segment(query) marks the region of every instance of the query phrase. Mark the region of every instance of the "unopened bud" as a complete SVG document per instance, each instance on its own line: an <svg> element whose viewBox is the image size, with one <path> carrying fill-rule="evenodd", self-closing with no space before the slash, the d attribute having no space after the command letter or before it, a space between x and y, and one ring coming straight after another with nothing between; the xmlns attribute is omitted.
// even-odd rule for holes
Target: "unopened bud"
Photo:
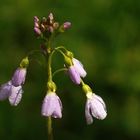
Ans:
<svg viewBox="0 0 140 140"><path fill-rule="evenodd" d="M36 27L34 27L34 31L36 35L41 35L41 33L42 33L40 29Z"/></svg>
<svg viewBox="0 0 140 140"><path fill-rule="evenodd" d="M56 22L53 24L53 28L56 29L59 27L59 24L60 23Z"/></svg>
<svg viewBox="0 0 140 140"><path fill-rule="evenodd" d="M53 14L51 12L48 17L49 18L50 24L52 24L54 19Z"/></svg>
<svg viewBox="0 0 140 140"><path fill-rule="evenodd" d="M39 18L36 16L34 16L34 22L39 22Z"/></svg>
<svg viewBox="0 0 140 140"><path fill-rule="evenodd" d="M64 30L66 30L70 28L71 27L71 23L69 22L65 22L63 25Z"/></svg>

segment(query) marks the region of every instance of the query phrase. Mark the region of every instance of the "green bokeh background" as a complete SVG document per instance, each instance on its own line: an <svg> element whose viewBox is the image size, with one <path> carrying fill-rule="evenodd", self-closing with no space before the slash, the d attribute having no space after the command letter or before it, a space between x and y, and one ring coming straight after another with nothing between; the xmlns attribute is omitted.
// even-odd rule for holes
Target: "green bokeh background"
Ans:
<svg viewBox="0 0 140 140"><path fill-rule="evenodd" d="M53 12L57 20L61 23L65 21L72 21L72 28L64 34L58 37L55 44L58 45L64 45L70 50L74 52L76 58L82 61L88 73L87 77L85 79L86 83L93 87L94 92L102 97L106 103L108 112L108 116L105 120L101 121L94 119L94 123L87 127L84 114L84 108L86 99L80 87L74 85L67 76L62 73L56 75L55 80L58 88L57 92L61 99L63 104L63 119L54 119L53 122L54 134L55 140L99 140L103 139L114 140L140 140L140 0L134 0L71 0L67 1L61 0L5 0L0 2L0 84L4 83L9 80L20 61L30 50L39 48L39 42L34 35L33 30L33 16L37 15L40 17L47 16L49 12ZM24 95L20 104L16 107L11 107L8 102L9 101L0 102L0 139L7 140L36 140L47 139L46 120L40 113L42 102L45 95L45 91L46 71L37 63L33 60L28 70L26 83L24 86ZM53 68L58 67L63 67L63 60L60 55L57 55L53 63ZM33 57L43 61L45 60L39 55Z"/></svg>

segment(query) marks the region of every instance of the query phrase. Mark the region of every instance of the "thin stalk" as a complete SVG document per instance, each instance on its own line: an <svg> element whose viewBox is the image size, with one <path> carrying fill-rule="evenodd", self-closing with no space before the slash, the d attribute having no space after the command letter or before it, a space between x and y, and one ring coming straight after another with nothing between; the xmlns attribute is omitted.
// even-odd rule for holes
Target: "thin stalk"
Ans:
<svg viewBox="0 0 140 140"><path fill-rule="evenodd" d="M53 132L52 127L52 120L50 116L49 116L47 120L48 133L48 140L53 140L53 135L52 130Z"/></svg>
<svg viewBox="0 0 140 140"><path fill-rule="evenodd" d="M52 60L51 59L54 52L52 51L51 50L51 39L49 40L48 41L46 45L47 45L47 52L48 52L46 56L47 66L48 80L48 82L52 81L52 73L51 64ZM48 129L48 140L53 140L53 136L52 123L51 116L49 116L48 119L47 127Z"/></svg>
<svg viewBox="0 0 140 140"><path fill-rule="evenodd" d="M52 75L53 77L58 73L64 71L68 70L66 69L68 68L63 68L59 69L52 73L54 74Z"/></svg>

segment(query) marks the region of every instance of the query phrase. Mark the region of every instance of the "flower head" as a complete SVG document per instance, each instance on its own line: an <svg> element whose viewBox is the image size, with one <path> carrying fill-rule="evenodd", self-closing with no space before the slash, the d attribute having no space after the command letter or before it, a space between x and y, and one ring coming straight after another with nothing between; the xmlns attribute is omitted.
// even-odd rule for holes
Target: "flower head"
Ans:
<svg viewBox="0 0 140 140"><path fill-rule="evenodd" d="M44 99L43 103L42 108L41 114L44 116L49 117L47 116L51 116L55 118L61 118L62 116L62 104L60 98L55 94L57 93L52 92L48 92Z"/></svg>
<svg viewBox="0 0 140 140"><path fill-rule="evenodd" d="M13 86L17 86L16 87L21 85L24 84L26 75L26 68L18 68L15 72L13 76L11 81Z"/></svg>
<svg viewBox="0 0 140 140"><path fill-rule="evenodd" d="M11 88L10 92L11 92L9 97L9 101L12 106L17 106L21 100L23 91L22 88L22 86L20 86L16 87L12 85Z"/></svg>
<svg viewBox="0 0 140 140"><path fill-rule="evenodd" d="M77 72L79 73L80 77L83 77L84 78L87 74L81 62L75 58L73 58L72 61Z"/></svg>
<svg viewBox="0 0 140 140"><path fill-rule="evenodd" d="M9 96L11 92L10 92L12 84L11 85L11 81L10 81L6 83L2 85L1 84L0 91L0 99L1 101L4 100L9 97Z"/></svg>
<svg viewBox="0 0 140 140"><path fill-rule="evenodd" d="M68 73L72 81L76 84L80 84L81 80L80 76L75 67L74 66L75 65L70 66L68 69Z"/></svg>
<svg viewBox="0 0 140 140"><path fill-rule="evenodd" d="M93 118L91 117L94 117L98 119L103 120L107 115L106 106L102 98L99 96L93 93L87 93L87 98L88 96L85 108L85 113L86 119L88 124L91 124L93 122Z"/></svg>

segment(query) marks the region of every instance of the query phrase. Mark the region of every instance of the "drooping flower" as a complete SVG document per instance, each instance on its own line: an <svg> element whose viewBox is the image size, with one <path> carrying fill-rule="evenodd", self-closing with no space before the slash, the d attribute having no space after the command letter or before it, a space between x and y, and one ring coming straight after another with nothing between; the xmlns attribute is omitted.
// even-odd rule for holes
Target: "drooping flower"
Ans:
<svg viewBox="0 0 140 140"><path fill-rule="evenodd" d="M1 84L0 91L0 99L1 101L4 100L10 96L11 92L10 92L12 84L11 85L11 81L10 81L6 83L2 85Z"/></svg>
<svg viewBox="0 0 140 140"><path fill-rule="evenodd" d="M11 81L13 86L17 86L16 87L21 85L24 84L26 76L26 72L27 72L26 68L17 68L17 69L14 74Z"/></svg>
<svg viewBox="0 0 140 140"><path fill-rule="evenodd" d="M11 88L10 93L11 91L9 98L9 103L13 106L17 106L21 100L23 91L22 88L22 86L20 86L16 87L12 85Z"/></svg>
<svg viewBox="0 0 140 140"><path fill-rule="evenodd" d="M77 72L79 73L80 77L83 77L84 78L87 74L81 62L75 58L72 58L72 61Z"/></svg>
<svg viewBox="0 0 140 140"><path fill-rule="evenodd" d="M93 93L87 93L88 97L87 95L87 99L85 109L85 113L87 124L91 124L93 121L93 117L94 117L101 120L105 119L107 115L106 106L102 98L99 96Z"/></svg>
<svg viewBox="0 0 140 140"><path fill-rule="evenodd" d="M44 116L49 117L47 116L51 116L55 118L61 118L62 116L62 104L60 98L55 94L57 93L52 92L48 92L44 99L42 106L41 114Z"/></svg>
<svg viewBox="0 0 140 140"><path fill-rule="evenodd" d="M68 69L68 73L72 81L76 84L80 84L81 80L80 76L75 67L74 66L75 65L70 66Z"/></svg>

